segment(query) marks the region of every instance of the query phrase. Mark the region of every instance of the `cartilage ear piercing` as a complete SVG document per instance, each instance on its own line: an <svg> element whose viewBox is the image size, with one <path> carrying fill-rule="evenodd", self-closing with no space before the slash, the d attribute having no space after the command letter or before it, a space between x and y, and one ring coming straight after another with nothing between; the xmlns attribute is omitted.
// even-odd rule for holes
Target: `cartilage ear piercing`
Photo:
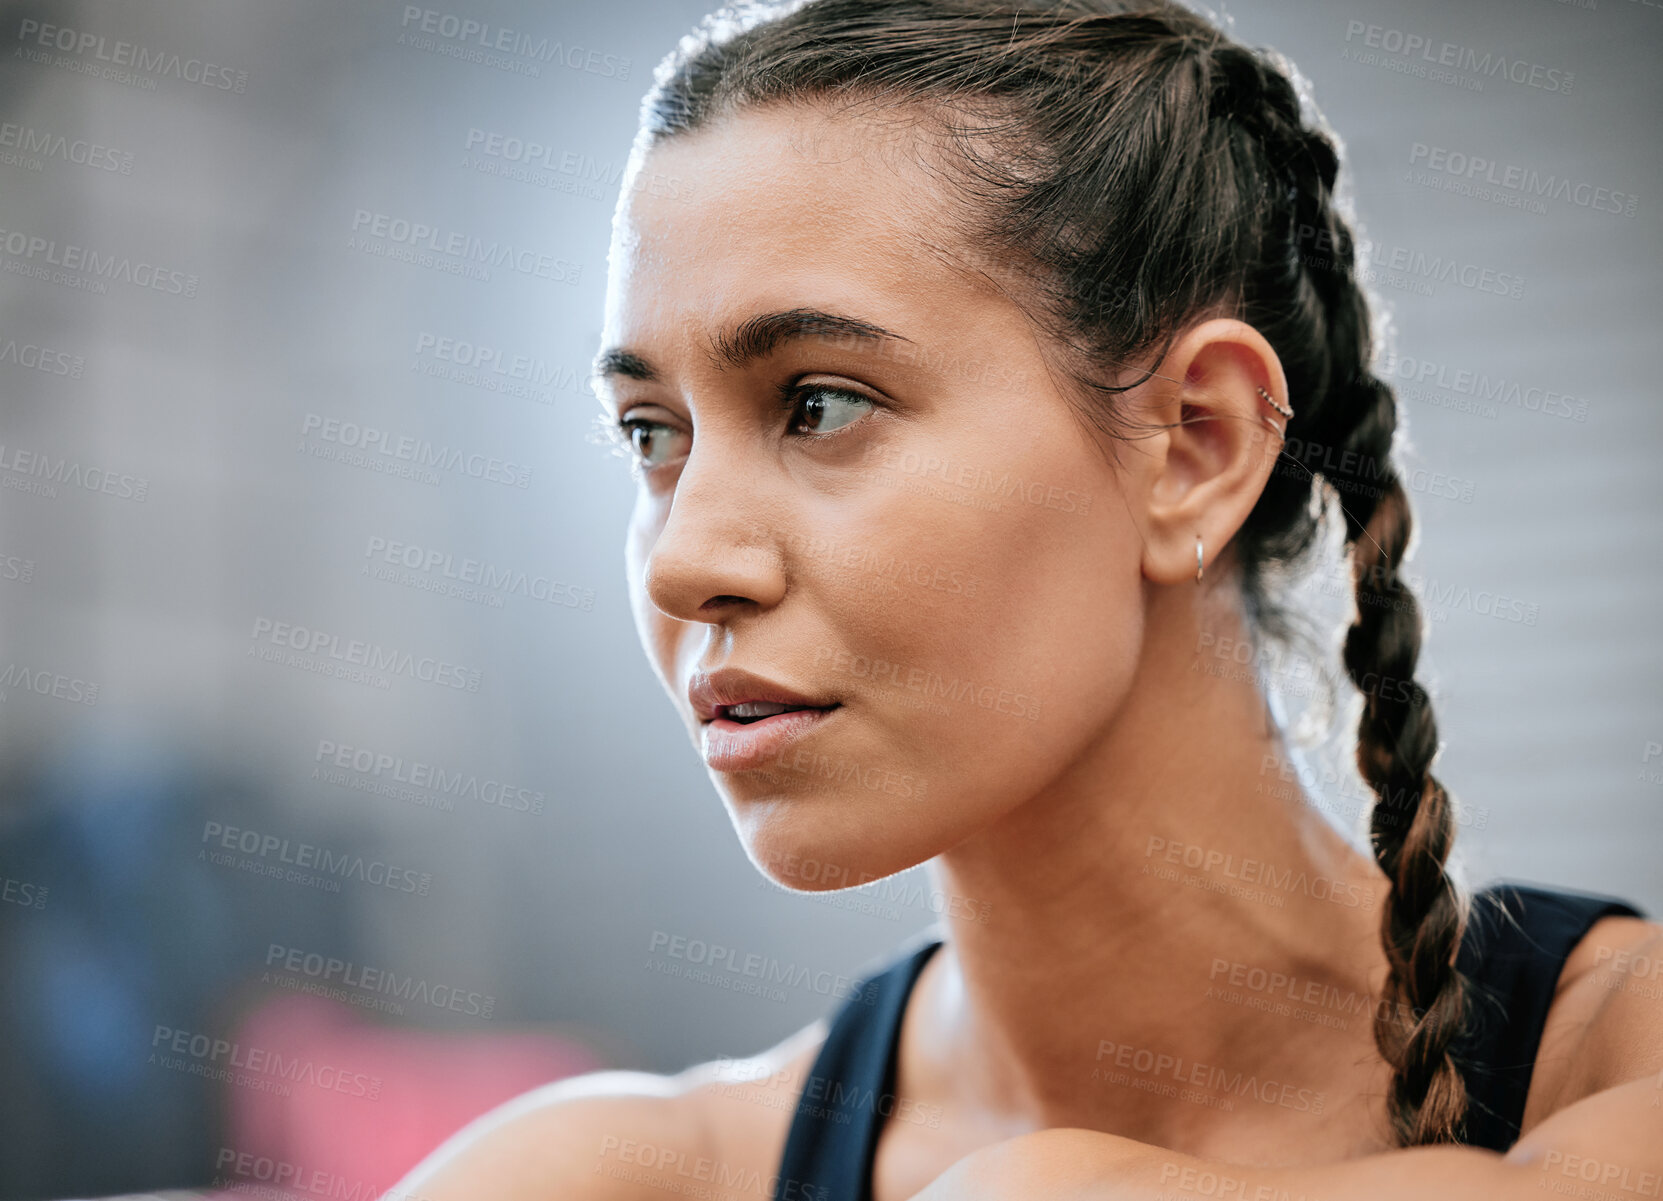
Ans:
<svg viewBox="0 0 1663 1201"><path fill-rule="evenodd" d="M1265 388L1261 386L1257 389L1262 398L1269 403L1278 413L1291 420L1294 415L1292 409L1276 401Z"/></svg>

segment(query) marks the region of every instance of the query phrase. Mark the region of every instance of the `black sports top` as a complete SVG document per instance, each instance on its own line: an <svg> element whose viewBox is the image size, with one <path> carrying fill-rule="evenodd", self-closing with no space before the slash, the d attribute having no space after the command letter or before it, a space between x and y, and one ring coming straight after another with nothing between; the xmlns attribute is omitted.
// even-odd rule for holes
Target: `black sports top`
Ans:
<svg viewBox="0 0 1663 1201"><path fill-rule="evenodd" d="M1456 967L1474 984L1468 1025L1453 1049L1468 1088L1469 1110L1464 1143L1504 1152L1518 1138L1536 1052L1563 965L1571 950L1599 918L1612 915L1644 916L1635 906L1614 897L1503 882L1477 892ZM887 965L863 977L837 1012L798 1101L771 1200L871 1201L871 1176L879 1130L898 1102L894 1094L898 1036L908 997L925 963L942 942L928 931L893 956Z"/></svg>

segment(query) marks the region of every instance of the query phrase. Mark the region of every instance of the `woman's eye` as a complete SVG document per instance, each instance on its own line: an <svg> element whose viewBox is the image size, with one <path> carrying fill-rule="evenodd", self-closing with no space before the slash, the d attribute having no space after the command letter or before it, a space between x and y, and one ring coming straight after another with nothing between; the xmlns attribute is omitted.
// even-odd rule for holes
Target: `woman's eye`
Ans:
<svg viewBox="0 0 1663 1201"><path fill-rule="evenodd" d="M789 432L808 437L827 435L854 423L878 406L876 402L858 393L826 385L801 385L780 388L781 401L790 416ZM675 462L689 452L691 435L673 425L643 417L625 417L616 421L610 440L625 444L637 467L652 468Z"/></svg>
<svg viewBox="0 0 1663 1201"><path fill-rule="evenodd" d="M812 434L827 434L857 421L876 406L875 402L857 393L828 386L807 385L792 389L789 393L794 420L791 426L794 432L801 428Z"/></svg>
<svg viewBox="0 0 1663 1201"><path fill-rule="evenodd" d="M647 467L659 466L672 461L686 451L678 451L678 438L682 436L682 431L666 424L640 418L626 418L617 422L618 428L642 466Z"/></svg>

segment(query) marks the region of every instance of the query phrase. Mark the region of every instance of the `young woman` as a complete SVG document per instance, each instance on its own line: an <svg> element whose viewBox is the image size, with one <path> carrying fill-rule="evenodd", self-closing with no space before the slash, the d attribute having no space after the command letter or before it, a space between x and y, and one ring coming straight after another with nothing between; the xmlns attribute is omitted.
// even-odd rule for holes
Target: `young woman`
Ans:
<svg viewBox="0 0 1663 1201"><path fill-rule="evenodd" d="M697 1066L673 1078L609 1072L563 1082L519 1099L460 1134L398 1187L420 1198L658 1198L668 1193L806 1201L996 1198L1314 1198L1656 1196L1663 1167L1663 1021L1642 967L1663 953L1663 929L1616 899L1523 886L1466 893L1448 865L1458 812L1432 771L1437 725L1416 671L1422 620L1398 573L1412 534L1409 499L1393 464L1395 398L1371 369L1370 321L1349 226L1336 207L1337 152L1277 63L1167 0L1021 5L1002 0L821 0L719 13L659 67L638 140L627 186L615 220L599 376L607 406L640 471L627 557L635 617L647 653L700 749L753 863L782 886L813 891L873 880L925 862L948 899L943 933L903 948L830 1016L751 1061ZM1244 671L1235 648L1297 645L1298 616L1283 598L1332 529L1348 554L1353 605L1342 663L1362 699L1356 763L1372 794L1365 854L1306 797L1266 700L1279 671Z"/></svg>

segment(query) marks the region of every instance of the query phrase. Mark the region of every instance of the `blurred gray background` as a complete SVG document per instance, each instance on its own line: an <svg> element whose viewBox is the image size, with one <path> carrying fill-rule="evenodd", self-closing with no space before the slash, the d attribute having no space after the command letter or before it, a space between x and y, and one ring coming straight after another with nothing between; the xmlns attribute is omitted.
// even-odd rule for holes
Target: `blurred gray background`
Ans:
<svg viewBox="0 0 1663 1201"><path fill-rule="evenodd" d="M633 0L607 5L467 0L386 3L0 2L0 855L1 1049L0 1196L205 1184L228 1144L226 1102L196 1075L153 1065L157 1026L219 1033L276 986L262 980L272 945L369 963L495 1001L490 1016L421 1003L383 1021L419 1030L551 1032L606 1063L660 1070L764 1047L837 1003L811 986L758 996L663 973L662 937L698 938L818 970L853 974L935 919L922 873L834 898L792 897L759 880L639 648L625 597L621 542L634 487L622 463L585 439L597 406L584 381L599 334L609 218L651 67L707 8L695 0ZM1663 572L1663 426L1653 368L1663 263L1662 7L1637 1L1251 0L1228 8L1238 38L1288 54L1338 133L1397 339L1389 370L1415 443L1421 540L1412 568L1432 611L1424 663L1446 745L1438 772L1467 806L1460 847L1474 882L1501 875L1621 894L1663 907L1663 637L1655 613ZM337 893L198 857L228 827L355 854L429 879L419 892L349 878ZM476 691L391 672L365 683L270 660L279 623L446 664ZM396 455L347 447L357 426L459 452L461 464L402 477ZM400 759L479 783L477 793L370 793ZM1443 79L1419 48L1446 46L1511 67ZM441 249L453 237L513 249L481 276ZM470 61L464 21L511 33L492 61ZM491 566L500 586L441 592L466 559ZM434 228L425 262L398 259L403 222ZM384 757L381 775L351 767L353 751ZM522 48L545 40L565 47L552 62ZM386 1103L366 1123L403 1121Z"/></svg>

